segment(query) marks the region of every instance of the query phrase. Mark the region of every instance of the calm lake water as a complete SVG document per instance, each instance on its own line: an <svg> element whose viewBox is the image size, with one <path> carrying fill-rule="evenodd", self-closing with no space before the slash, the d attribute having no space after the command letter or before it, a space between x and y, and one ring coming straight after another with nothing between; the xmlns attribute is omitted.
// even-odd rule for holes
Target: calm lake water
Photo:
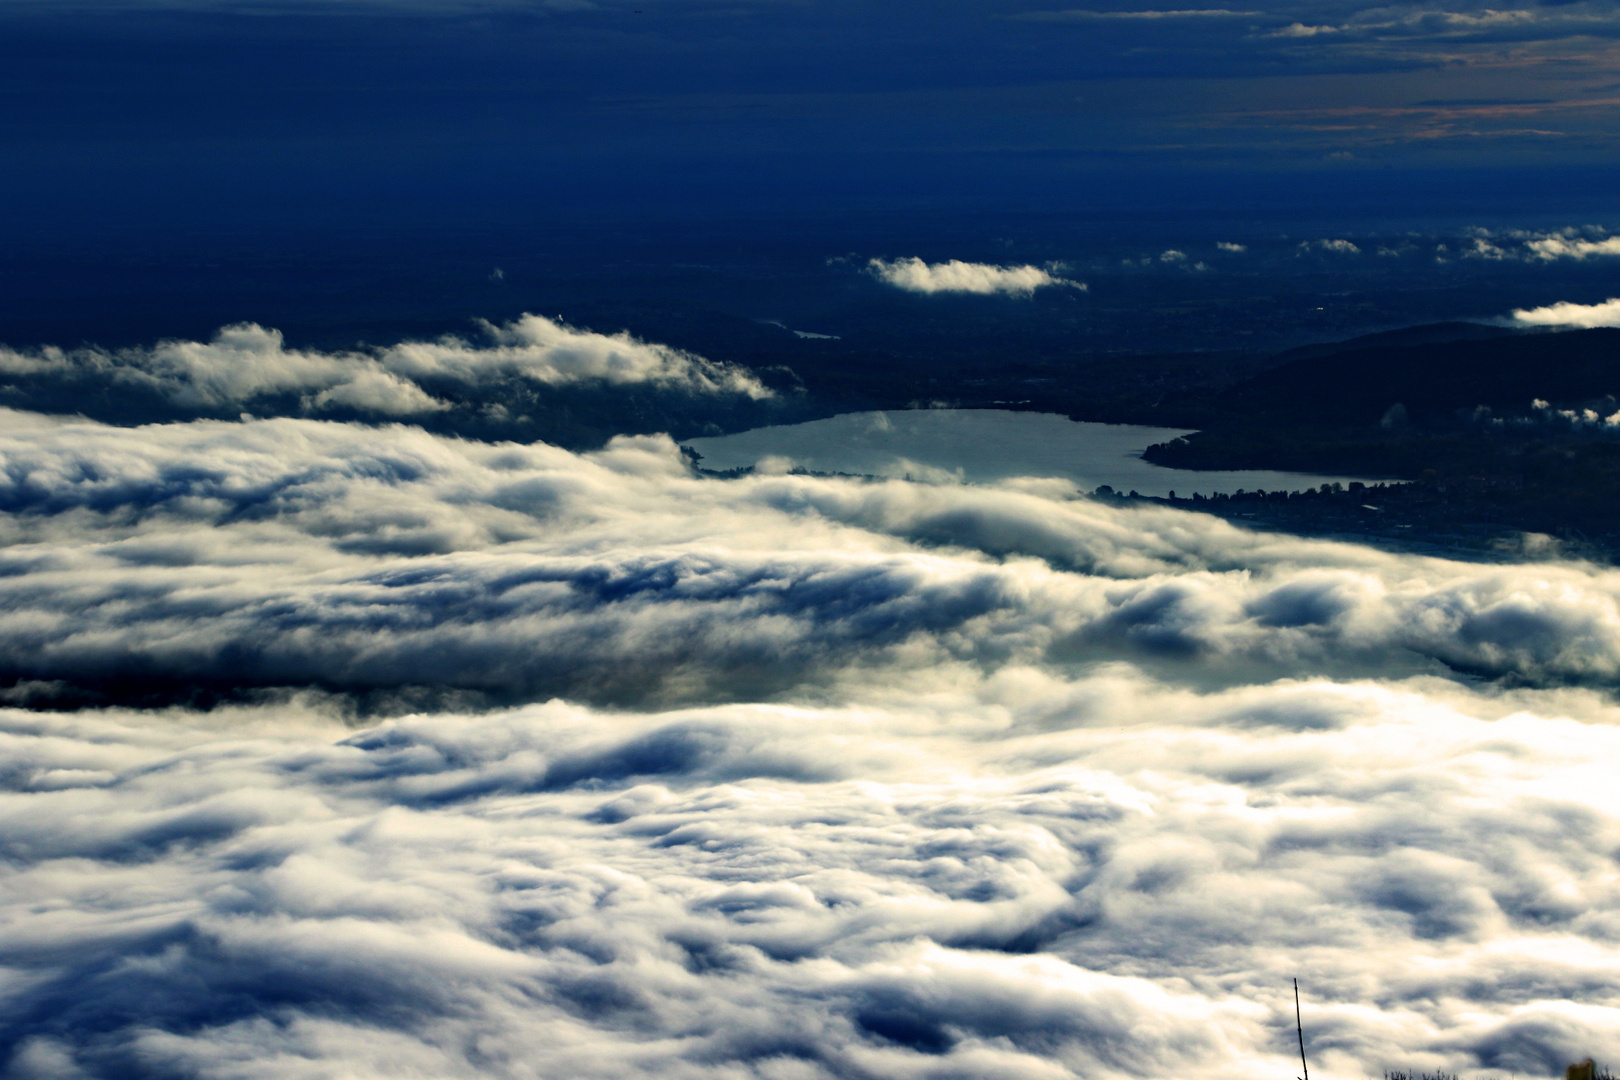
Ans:
<svg viewBox="0 0 1620 1080"><path fill-rule="evenodd" d="M841 472L937 482L989 483L1015 477L1061 477L1089 492L1102 485L1152 496L1230 493L1240 490L1298 490L1362 478L1267 471L1198 472L1158 467L1139 458L1145 447L1191 433L1184 429L1074 422L1061 415L1001 410L918 410L845 414L812 422L763 428L730 435L685 440L702 458L702 467L719 471L748 465L779 472L796 466L819 472Z"/></svg>

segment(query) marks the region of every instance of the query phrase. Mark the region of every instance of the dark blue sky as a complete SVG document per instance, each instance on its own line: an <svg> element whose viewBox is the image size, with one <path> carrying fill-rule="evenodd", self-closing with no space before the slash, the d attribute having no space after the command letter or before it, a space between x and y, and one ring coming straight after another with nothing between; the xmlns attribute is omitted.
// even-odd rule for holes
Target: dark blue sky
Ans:
<svg viewBox="0 0 1620 1080"><path fill-rule="evenodd" d="M1455 198L1535 214L1562 200L1601 202L1617 160L1620 12L1612 2L1488 9L1459 4L1294 3L1219 7L1022 0L804 0L560 0L550 3L9 3L0 6L0 183L14 231L45 236L115 228L165 232L266 224L520 222L602 207L669 217L747 206L855 209L905 204L1093 206L1235 200L1399 203L1406 191L1438 211Z"/></svg>

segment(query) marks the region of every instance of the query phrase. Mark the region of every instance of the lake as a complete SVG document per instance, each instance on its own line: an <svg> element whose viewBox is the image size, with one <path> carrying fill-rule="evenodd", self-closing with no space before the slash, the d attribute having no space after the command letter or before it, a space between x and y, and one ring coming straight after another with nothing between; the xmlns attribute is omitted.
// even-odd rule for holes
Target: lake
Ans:
<svg viewBox="0 0 1620 1080"><path fill-rule="evenodd" d="M1015 477L1060 477L1089 492L1102 485L1151 496L1231 493L1240 490L1298 490L1366 478L1255 470L1211 472L1170 469L1148 463L1139 456L1147 446L1191 433L1186 429L1076 422L1056 414L980 409L950 409L849 413L806 423L768 427L730 435L690 439L684 442L702 456L701 466L714 471L753 466L765 471L786 471L797 466L816 472L865 474L927 482L991 483Z"/></svg>

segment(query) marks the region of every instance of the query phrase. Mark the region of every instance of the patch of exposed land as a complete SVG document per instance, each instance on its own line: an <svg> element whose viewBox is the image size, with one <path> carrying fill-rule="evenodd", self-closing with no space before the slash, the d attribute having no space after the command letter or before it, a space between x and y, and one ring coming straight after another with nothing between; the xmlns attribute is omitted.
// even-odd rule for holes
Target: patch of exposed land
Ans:
<svg viewBox="0 0 1620 1080"><path fill-rule="evenodd" d="M1387 477L1392 483L1370 489L1295 494L1257 493L1179 503L1264 526L1318 535L1346 534L1454 551L1524 551L1524 544L1604 560L1620 552L1620 329L1524 334L1458 326L1449 340L1444 328L1428 328L1426 341L1370 340L1308 350L1217 394L1169 401L1149 413L1156 422L1200 427L1194 435L1148 448L1143 457L1157 465L1192 470L1265 469Z"/></svg>

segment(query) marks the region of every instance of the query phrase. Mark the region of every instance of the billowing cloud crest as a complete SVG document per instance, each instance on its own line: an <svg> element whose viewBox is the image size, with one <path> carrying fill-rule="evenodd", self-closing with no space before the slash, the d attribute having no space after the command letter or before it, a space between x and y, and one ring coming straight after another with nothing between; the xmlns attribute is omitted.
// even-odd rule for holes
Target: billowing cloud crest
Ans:
<svg viewBox="0 0 1620 1080"><path fill-rule="evenodd" d="M210 342L166 341L150 348L109 352L93 348L71 351L50 347L32 354L0 348L0 372L13 375L65 375L152 388L176 404L201 408L243 404L264 396L290 394L306 396L312 408L340 405L387 415L409 415L434 411L445 406L415 385L388 371L375 357L358 354L331 354L286 349L281 332L247 323L222 328Z"/></svg>
<svg viewBox="0 0 1620 1080"><path fill-rule="evenodd" d="M1030 265L1008 267L952 260L942 263L927 263L916 256L889 261L871 259L867 267L872 274L888 284L907 291L928 294L952 292L984 294L1031 295L1036 289L1051 286L1065 286L1085 290L1086 284L1054 276L1049 270Z"/></svg>
<svg viewBox="0 0 1620 1080"><path fill-rule="evenodd" d="M1292 976L1301 976L1312 1071L1355 1078L1392 1070L1545 1076L1619 1038L1620 810L1609 780L1620 767L1620 571L1575 563L1471 564L1251 532L1200 514L1097 504L1048 479L972 488L775 475L721 482L694 476L666 437L621 438L593 453L435 437L415 428L290 419L116 427L4 412L0 432L0 710L0 1070L15 1077L747 1077L806 1080L859 1077L1238 1078L1292 1074Z"/></svg>
<svg viewBox="0 0 1620 1080"><path fill-rule="evenodd" d="M514 375L551 386L592 381L612 385L649 384L703 394L734 394L762 400L772 393L745 369L713 362L667 346L639 341L627 333L611 335L582 331L537 315L527 314L507 325L481 324L492 344L481 348L454 337L432 342L405 342L386 351L379 361L391 373L414 379L445 377L472 384L495 376Z"/></svg>
<svg viewBox="0 0 1620 1080"><path fill-rule="evenodd" d="M0 675L103 692L318 685L367 692L425 685L512 698L552 695L637 703L735 696L740 678L756 689L830 677L861 658L910 657L909 663L1067 663L1110 658L1251 669L1275 677L1325 669L1372 674L1400 661L1552 684L1620 678L1620 573L1542 566L1510 570L1389 557L1356 548L1255 536L1198 514L1122 509L1017 490L857 483L771 475L726 484L693 477L667 437L619 438L597 454L443 439L407 427L373 431L305 420L177 424L129 430L8 413L3 437L8 546L0 565Z"/></svg>
<svg viewBox="0 0 1620 1080"><path fill-rule="evenodd" d="M201 408L242 405L270 396L295 395L309 411L341 408L390 416L422 415L449 407L426 387L439 383L473 387L500 378L518 378L547 386L640 384L695 394L738 395L759 401L772 393L747 371L655 343L642 342L625 333L609 335L580 330L540 316L526 315L507 325L481 324L488 343L477 344L452 336L432 342L405 342L388 348L336 353L288 349L280 332L249 323L224 327L210 342L166 341L152 347L119 350L46 348L32 354L0 348L0 373L16 376L47 375L144 387L178 405Z"/></svg>

